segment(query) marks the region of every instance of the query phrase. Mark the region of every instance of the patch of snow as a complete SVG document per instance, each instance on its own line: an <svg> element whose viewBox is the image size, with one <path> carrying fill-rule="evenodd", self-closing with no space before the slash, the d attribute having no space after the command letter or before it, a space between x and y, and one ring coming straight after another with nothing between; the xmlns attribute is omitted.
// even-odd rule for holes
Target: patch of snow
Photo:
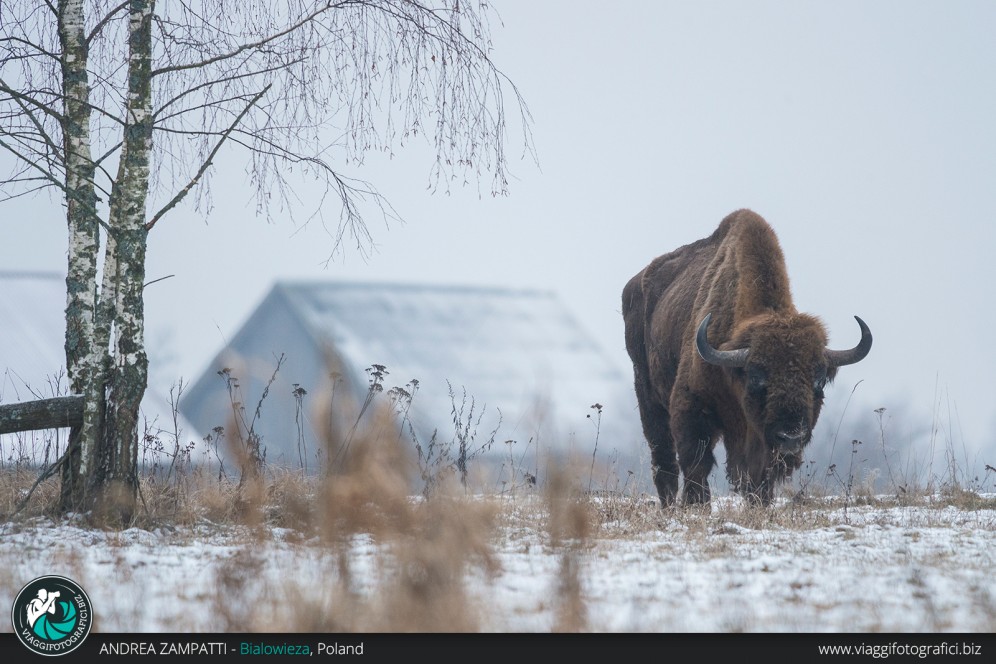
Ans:
<svg viewBox="0 0 996 664"><path fill-rule="evenodd" d="M996 511L950 508L861 506L820 512L827 525L792 528L761 526L751 528L715 515L704 515L701 531L683 524L621 538L604 531L570 547L552 546L547 532L520 519L499 529L493 541L497 572L490 574L471 566L464 577L468 593L483 607L481 632L544 632L556 626L562 561L568 550L578 559L586 632L988 632L994 628ZM316 539L302 541L299 533L279 528L263 539L245 529L208 526L110 532L84 529L70 522L39 519L0 525L0 602L9 606L21 586L39 575L62 574L80 582L94 603L97 630L118 632L213 631L224 629L215 616L220 594L236 593L240 601L279 602L284 591L287 597L330 589L339 579L335 553ZM390 545L369 535L356 535L348 542L349 589L361 597L376 593L392 554Z"/></svg>

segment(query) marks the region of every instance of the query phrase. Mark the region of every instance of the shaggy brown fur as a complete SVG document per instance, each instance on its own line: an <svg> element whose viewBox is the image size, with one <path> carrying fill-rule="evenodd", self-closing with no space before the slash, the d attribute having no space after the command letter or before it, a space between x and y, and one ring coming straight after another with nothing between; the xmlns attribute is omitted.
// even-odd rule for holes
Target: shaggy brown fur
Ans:
<svg viewBox="0 0 996 664"><path fill-rule="evenodd" d="M623 294L626 346L634 367L635 386L643 428L651 451L654 481L663 506L676 501L679 473L684 474L683 501L687 504L709 502L708 476L715 463L713 449L721 437L727 451L727 477L737 491L762 504L769 504L775 486L801 464L803 447L809 442L823 402L823 386L834 378L838 366L861 360L871 347L871 334L859 318L863 339L852 351L826 351L827 333L819 318L797 312L792 300L783 255L774 231L760 216L749 210L739 210L726 217L711 236L656 258L626 284ZM721 352L744 349L728 367L705 361L695 335L708 314L707 344Z"/></svg>

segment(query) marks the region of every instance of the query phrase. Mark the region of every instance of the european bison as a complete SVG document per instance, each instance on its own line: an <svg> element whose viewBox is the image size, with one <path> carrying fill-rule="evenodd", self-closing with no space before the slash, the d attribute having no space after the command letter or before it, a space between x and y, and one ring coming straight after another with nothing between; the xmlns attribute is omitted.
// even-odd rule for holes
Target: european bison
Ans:
<svg viewBox="0 0 996 664"><path fill-rule="evenodd" d="M868 325L856 316L862 339L852 350L827 350L827 333L820 319L797 311L792 300L783 254L774 231L758 214L744 208L727 216L712 235L658 257L626 283L622 296L626 346L633 363L636 392L643 429L651 451L653 477L662 505L675 504L680 470L684 476L683 503L707 503L711 497L707 478L715 463L713 449L721 437L727 452L727 475L733 488L753 502L769 505L776 485L801 465L803 448L810 440L823 403L825 385L835 377L838 367L863 360L873 345Z"/></svg>

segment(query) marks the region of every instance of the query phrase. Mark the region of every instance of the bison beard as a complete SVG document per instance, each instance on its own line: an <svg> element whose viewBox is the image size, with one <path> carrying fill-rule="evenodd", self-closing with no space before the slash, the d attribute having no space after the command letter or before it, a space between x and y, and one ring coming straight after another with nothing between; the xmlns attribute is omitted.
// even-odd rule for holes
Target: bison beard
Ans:
<svg viewBox="0 0 996 664"><path fill-rule="evenodd" d="M827 350L827 332L819 318L798 312L792 302L784 258L775 233L762 217L749 210L739 210L726 217L711 236L656 258L625 285L622 298L626 346L633 363L635 387L643 429L650 448L654 482L663 506L676 503L679 473L684 476L683 503L688 504L709 502L708 476L715 463L713 448L722 438L727 454L727 475L732 486L755 503L769 504L775 487L801 465L803 448L809 441L823 405L823 387L835 377L838 367L861 361L869 352L873 340L866 324L856 316L862 339L852 350Z"/></svg>

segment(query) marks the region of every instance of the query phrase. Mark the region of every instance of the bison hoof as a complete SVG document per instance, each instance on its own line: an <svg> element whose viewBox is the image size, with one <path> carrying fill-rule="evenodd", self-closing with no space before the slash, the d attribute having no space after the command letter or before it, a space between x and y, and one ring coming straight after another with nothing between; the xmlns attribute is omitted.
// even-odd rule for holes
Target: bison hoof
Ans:
<svg viewBox="0 0 996 664"><path fill-rule="evenodd" d="M654 476L654 481L662 507L666 508L675 506L678 489L678 477L670 473L658 472Z"/></svg>
<svg viewBox="0 0 996 664"><path fill-rule="evenodd" d="M659 502L662 508L671 508L676 505L677 491L658 491Z"/></svg>
<svg viewBox="0 0 996 664"><path fill-rule="evenodd" d="M752 507L756 507L767 508L772 503L772 492L763 488L757 491L750 491L744 494L745 499L748 505Z"/></svg>
<svg viewBox="0 0 996 664"><path fill-rule="evenodd" d="M707 482L696 482L686 481L683 491L683 504L687 506L709 504L711 495L709 486Z"/></svg>

